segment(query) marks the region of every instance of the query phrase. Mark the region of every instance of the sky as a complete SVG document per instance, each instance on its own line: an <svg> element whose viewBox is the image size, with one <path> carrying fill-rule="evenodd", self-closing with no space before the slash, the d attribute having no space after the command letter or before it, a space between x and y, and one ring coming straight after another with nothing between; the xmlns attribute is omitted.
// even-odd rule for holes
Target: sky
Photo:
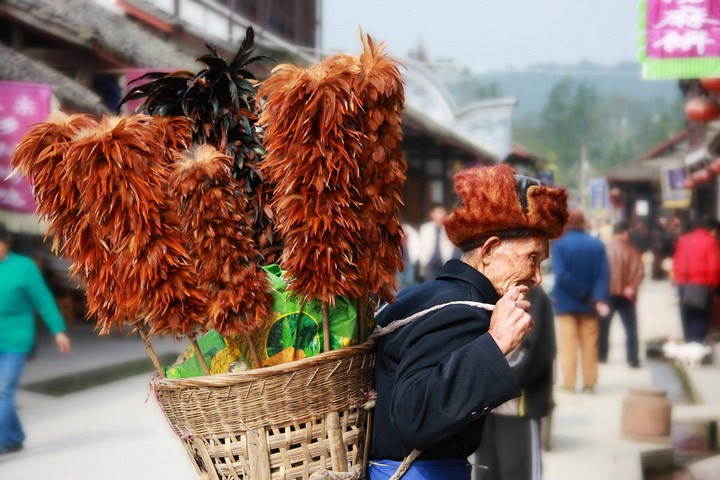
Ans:
<svg viewBox="0 0 720 480"><path fill-rule="evenodd" d="M395 56L404 56L422 42L430 60L451 59L460 67L467 67L477 72L525 68L538 63L572 64L585 60L605 65L613 65L622 61L636 61L639 48L637 41L639 30L638 0L353 0L322 0L322 50L340 50L356 54L361 48L358 25L375 39L387 42L389 52Z"/></svg>

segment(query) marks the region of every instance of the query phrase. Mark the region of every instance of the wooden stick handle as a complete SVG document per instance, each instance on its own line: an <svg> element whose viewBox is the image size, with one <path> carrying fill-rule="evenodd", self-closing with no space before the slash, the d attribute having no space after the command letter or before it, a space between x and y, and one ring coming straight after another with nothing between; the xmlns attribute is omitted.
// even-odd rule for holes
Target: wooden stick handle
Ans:
<svg viewBox="0 0 720 480"><path fill-rule="evenodd" d="M369 461L369 454L371 443L373 416L374 408L369 410L368 409L366 420L367 424L366 428L364 445L363 448L362 471L366 472L368 467Z"/></svg>
<svg viewBox="0 0 720 480"><path fill-rule="evenodd" d="M323 302L321 306L322 316L323 335L324 345L324 351L326 352L330 351L330 343L329 320L329 316L327 303Z"/></svg>
<svg viewBox="0 0 720 480"><path fill-rule="evenodd" d="M160 378L166 378L160 362L152 345L149 337L142 326L138 326L137 329L144 343L152 362L156 369Z"/></svg>
<svg viewBox="0 0 720 480"><path fill-rule="evenodd" d="M358 343L365 343L365 332L366 322L367 308L368 298L364 297L360 299L358 306Z"/></svg>
<svg viewBox="0 0 720 480"><path fill-rule="evenodd" d="M261 361L254 343L252 338L250 334L244 334L245 338L252 357L253 362L253 366L250 368L261 368L262 366Z"/></svg>
<svg viewBox="0 0 720 480"><path fill-rule="evenodd" d="M326 417L326 423L328 436L328 440L330 444L331 461L333 472L337 473L342 472L347 472L348 468L347 461L347 453L342 431L342 427L338 412L329 412Z"/></svg>
<svg viewBox="0 0 720 480"><path fill-rule="evenodd" d="M205 375L210 375L209 369L196 338L194 336L192 339L192 344L202 369Z"/></svg>

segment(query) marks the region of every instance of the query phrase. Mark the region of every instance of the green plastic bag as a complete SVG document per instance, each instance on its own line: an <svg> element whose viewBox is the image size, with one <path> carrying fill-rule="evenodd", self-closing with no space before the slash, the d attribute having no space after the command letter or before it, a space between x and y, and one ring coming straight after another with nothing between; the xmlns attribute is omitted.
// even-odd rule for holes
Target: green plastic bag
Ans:
<svg viewBox="0 0 720 480"><path fill-rule="evenodd" d="M184 378L205 375L201 365L197 357L193 346L189 345L185 351L181 354L173 365L163 368L166 377L171 378ZM209 368L212 359L217 353L226 348L226 343L223 337L217 331L211 331L202 337L198 338L197 342L204 357L205 361Z"/></svg>

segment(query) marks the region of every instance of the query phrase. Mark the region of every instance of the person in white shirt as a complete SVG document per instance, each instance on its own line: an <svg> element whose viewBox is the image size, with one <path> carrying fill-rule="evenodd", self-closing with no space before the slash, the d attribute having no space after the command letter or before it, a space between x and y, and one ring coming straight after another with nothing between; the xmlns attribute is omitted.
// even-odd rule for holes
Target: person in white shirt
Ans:
<svg viewBox="0 0 720 480"><path fill-rule="evenodd" d="M434 280L442 268L445 263L456 255L456 248L448 238L444 228L443 223L448 214L446 208L442 205L437 203L432 205L429 213L430 221L421 225L419 231L419 276L423 282Z"/></svg>

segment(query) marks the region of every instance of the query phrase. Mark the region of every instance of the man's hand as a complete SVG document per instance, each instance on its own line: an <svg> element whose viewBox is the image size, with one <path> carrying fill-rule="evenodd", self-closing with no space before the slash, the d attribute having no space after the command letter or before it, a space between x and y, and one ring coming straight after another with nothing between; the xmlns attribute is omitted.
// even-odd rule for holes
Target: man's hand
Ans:
<svg viewBox="0 0 720 480"><path fill-rule="evenodd" d="M492 314L490 322L489 333L504 355L506 355L516 348L527 334L532 329L534 324L531 317L528 312L530 308L530 303L525 298L525 294L528 290L528 286L516 286L509 289L505 295L498 301Z"/></svg>
<svg viewBox="0 0 720 480"><path fill-rule="evenodd" d="M603 317L608 315L610 313L610 309L609 305L605 302L601 301L597 301L595 305L596 311L597 311L599 315Z"/></svg>
<svg viewBox="0 0 720 480"><path fill-rule="evenodd" d="M634 288L630 286L623 288L623 296L624 296L628 299L633 302L635 301L636 292Z"/></svg>
<svg viewBox="0 0 720 480"><path fill-rule="evenodd" d="M55 335L55 341L60 351L64 355L70 352L71 347L71 343L69 338L64 332L60 332Z"/></svg>

